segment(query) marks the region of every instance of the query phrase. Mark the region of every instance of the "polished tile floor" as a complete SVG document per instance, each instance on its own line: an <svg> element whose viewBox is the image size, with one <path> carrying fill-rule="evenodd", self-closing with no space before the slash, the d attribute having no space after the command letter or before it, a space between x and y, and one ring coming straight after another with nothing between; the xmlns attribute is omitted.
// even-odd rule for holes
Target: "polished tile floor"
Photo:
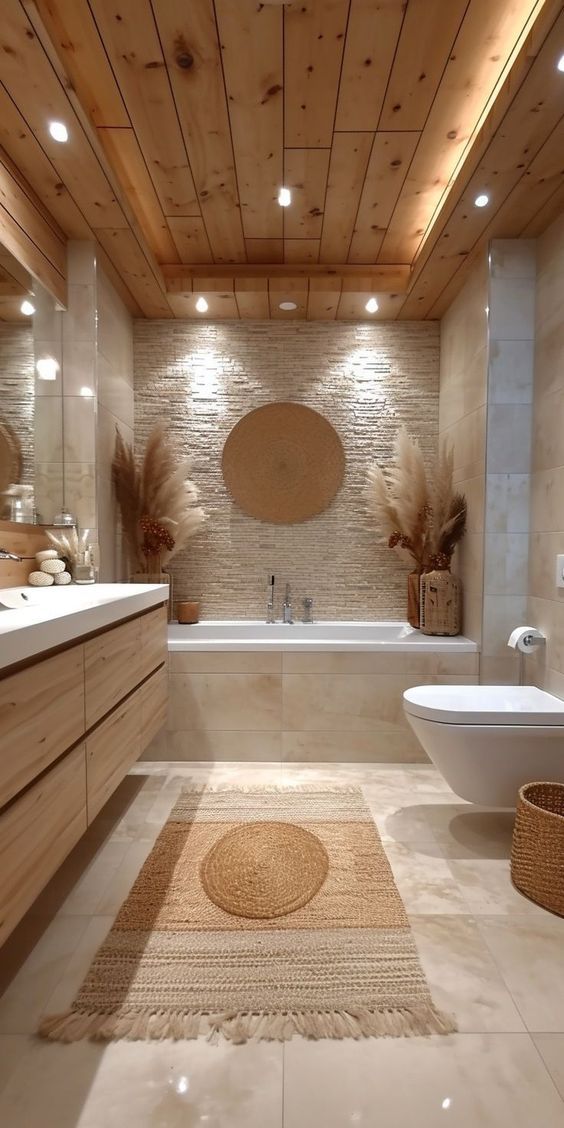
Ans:
<svg viewBox="0 0 564 1128"><path fill-rule="evenodd" d="M0 954L3 995L0 1001L0 1125L16 1128L363 1128L564 1128L564 923L521 897L510 885L508 859L513 819L506 813L483 810L461 802L430 765L211 765L139 763ZM183 1043L45 1044L32 1035L40 1013L66 1008L185 781L201 783L329 781L361 784L381 833L408 912L435 1001L456 1016L460 1033L447 1037L310 1043L297 1039L288 1044L211 1045L204 1041Z"/></svg>

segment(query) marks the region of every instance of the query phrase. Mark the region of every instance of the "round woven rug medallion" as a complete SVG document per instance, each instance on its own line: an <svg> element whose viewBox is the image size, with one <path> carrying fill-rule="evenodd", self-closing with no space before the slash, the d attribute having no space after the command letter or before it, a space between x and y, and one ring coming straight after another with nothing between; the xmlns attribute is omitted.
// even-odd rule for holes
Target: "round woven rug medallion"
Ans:
<svg viewBox="0 0 564 1128"><path fill-rule="evenodd" d="M320 889L327 875L329 862L325 847L313 833L293 824L273 821L248 823L231 829L215 844L202 861L200 875L203 887L207 895L216 905L232 915L254 919L265 919L283 916L305 906Z"/></svg>

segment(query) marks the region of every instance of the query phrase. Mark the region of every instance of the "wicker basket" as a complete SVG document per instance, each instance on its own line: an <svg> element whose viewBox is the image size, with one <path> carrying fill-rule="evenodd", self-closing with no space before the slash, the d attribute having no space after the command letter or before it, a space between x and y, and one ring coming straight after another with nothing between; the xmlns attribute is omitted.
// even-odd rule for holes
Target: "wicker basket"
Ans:
<svg viewBox="0 0 564 1128"><path fill-rule="evenodd" d="M421 575L420 612L420 628L423 634L434 635L454 636L459 634L461 629L461 580L447 570L434 570Z"/></svg>
<svg viewBox="0 0 564 1128"><path fill-rule="evenodd" d="M564 916L564 783L535 782L524 785L519 791L511 858L511 875L514 885L529 898L551 912Z"/></svg>

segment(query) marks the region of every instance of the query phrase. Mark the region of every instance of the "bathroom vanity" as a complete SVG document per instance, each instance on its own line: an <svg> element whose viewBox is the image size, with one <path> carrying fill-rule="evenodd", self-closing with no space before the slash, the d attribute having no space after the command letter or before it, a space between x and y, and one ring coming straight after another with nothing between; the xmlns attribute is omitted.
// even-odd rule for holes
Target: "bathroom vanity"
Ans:
<svg viewBox="0 0 564 1128"><path fill-rule="evenodd" d="M0 590L0 945L7 937L167 719L167 585L98 584L88 588L52 589L10 588Z"/></svg>

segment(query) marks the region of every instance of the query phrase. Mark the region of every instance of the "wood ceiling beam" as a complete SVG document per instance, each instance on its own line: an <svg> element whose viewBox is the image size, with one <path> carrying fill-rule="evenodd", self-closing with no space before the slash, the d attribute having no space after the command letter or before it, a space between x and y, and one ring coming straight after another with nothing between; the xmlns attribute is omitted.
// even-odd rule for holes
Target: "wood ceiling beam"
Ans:
<svg viewBox="0 0 564 1128"><path fill-rule="evenodd" d="M362 291L368 289L375 292L404 294L407 290L410 276L410 265L357 265L345 264L335 265L290 263L292 264L235 264L223 265L189 266L174 264L161 266L168 293L192 292L194 279L200 280L205 273L206 280L215 280L224 288L227 281L232 285L234 281L245 279L274 279L283 281L297 278L308 279L347 280L347 290L357 281Z"/></svg>
<svg viewBox="0 0 564 1128"><path fill-rule="evenodd" d="M8 157L0 149L0 239L6 248L30 274L37 278L62 305L66 305L67 294L66 241L63 234L55 231L45 218L40 200L20 176L15 175Z"/></svg>

